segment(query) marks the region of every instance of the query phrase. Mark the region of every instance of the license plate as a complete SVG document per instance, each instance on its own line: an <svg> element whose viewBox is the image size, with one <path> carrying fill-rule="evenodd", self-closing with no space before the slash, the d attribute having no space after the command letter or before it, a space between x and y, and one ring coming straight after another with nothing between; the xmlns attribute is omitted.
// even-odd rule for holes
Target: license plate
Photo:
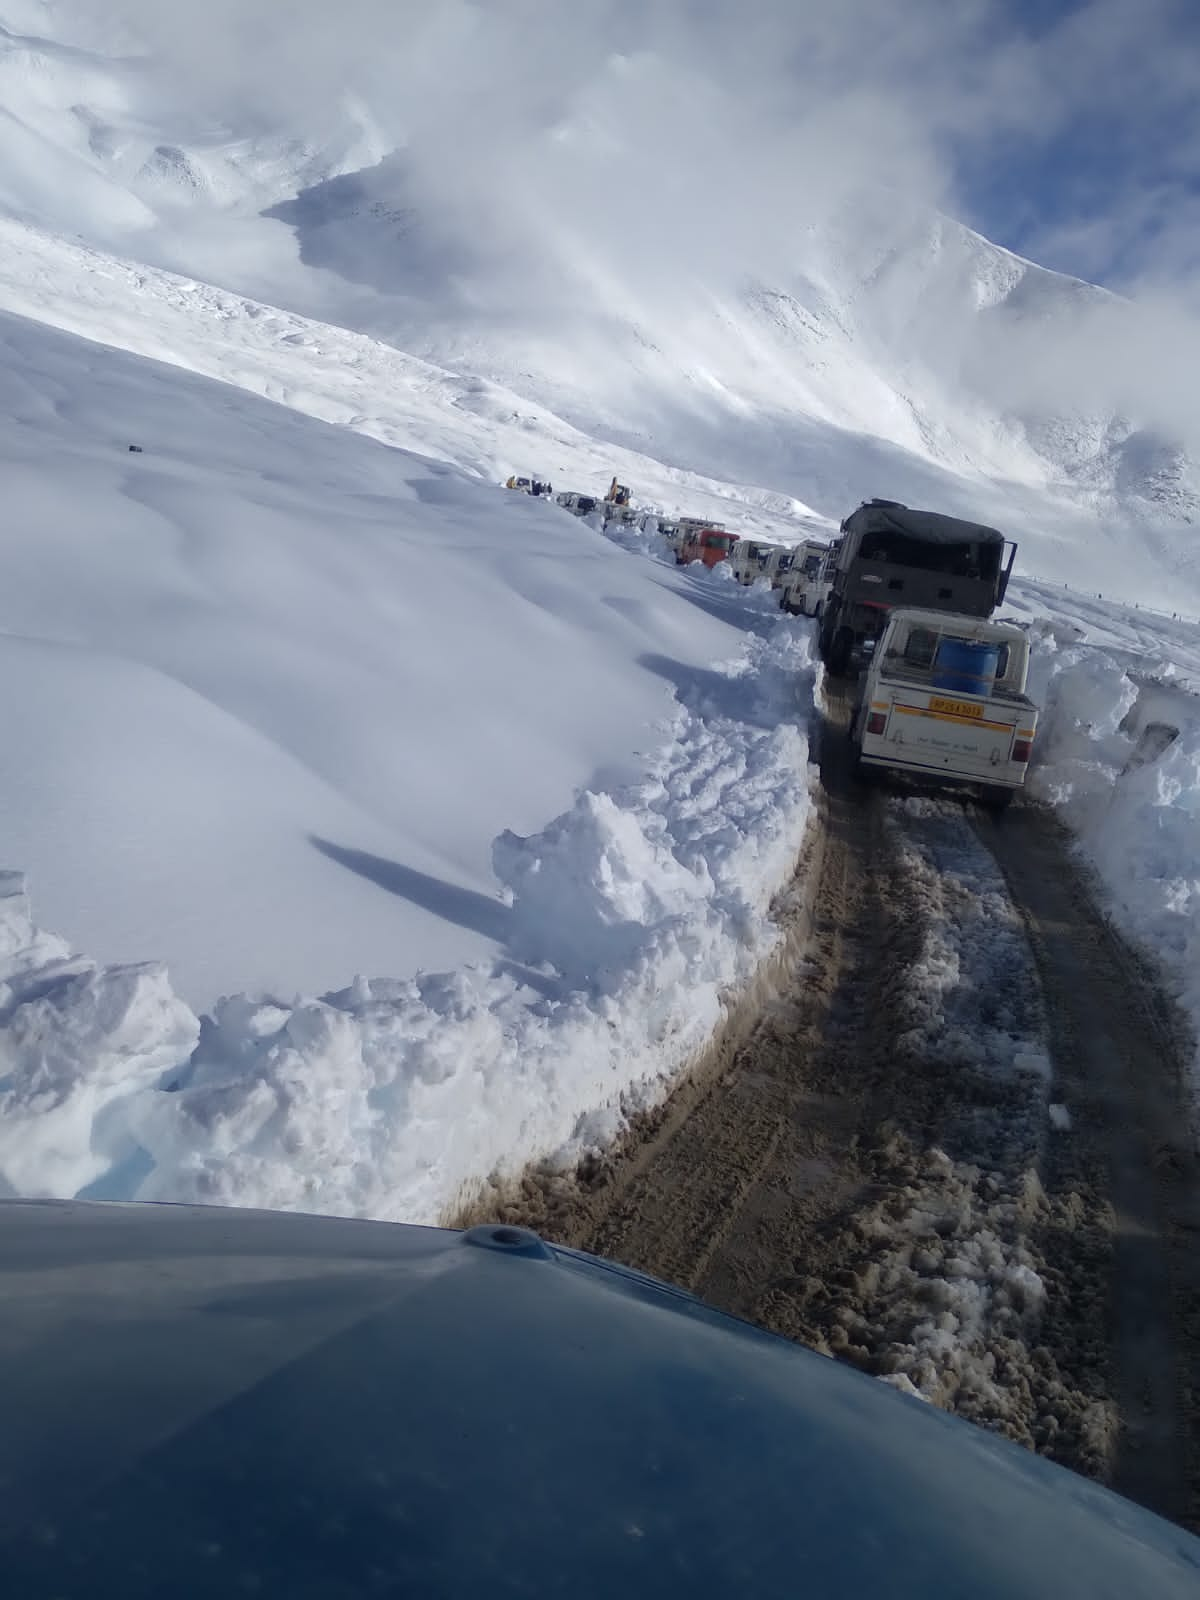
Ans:
<svg viewBox="0 0 1200 1600"><path fill-rule="evenodd" d="M978 719L982 718L984 707L978 703L931 696L928 710L955 716Z"/></svg>

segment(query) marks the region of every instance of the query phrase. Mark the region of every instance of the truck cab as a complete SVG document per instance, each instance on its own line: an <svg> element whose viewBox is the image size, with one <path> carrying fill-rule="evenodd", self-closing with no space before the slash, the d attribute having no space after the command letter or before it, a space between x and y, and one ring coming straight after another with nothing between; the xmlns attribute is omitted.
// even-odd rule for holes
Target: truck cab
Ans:
<svg viewBox="0 0 1200 1600"><path fill-rule="evenodd" d="M988 804L1000 809L1023 786L1037 727L1038 711L1026 694L1029 654L1028 635L1016 624L933 610L899 609L891 611L872 656L849 732L859 771L888 770L938 785L976 787Z"/></svg>
<svg viewBox="0 0 1200 1600"><path fill-rule="evenodd" d="M842 537L822 620L819 642L821 656L833 676L848 676L855 657L881 635L893 608L916 606L987 618L1004 599L1017 547L994 528L933 512L911 509L895 501L874 500L864 503L841 524Z"/></svg>
<svg viewBox="0 0 1200 1600"><path fill-rule="evenodd" d="M685 565L697 560L702 562L706 567L711 568L727 560L738 542L737 536L717 528L706 526L688 531L676 552L676 565Z"/></svg>

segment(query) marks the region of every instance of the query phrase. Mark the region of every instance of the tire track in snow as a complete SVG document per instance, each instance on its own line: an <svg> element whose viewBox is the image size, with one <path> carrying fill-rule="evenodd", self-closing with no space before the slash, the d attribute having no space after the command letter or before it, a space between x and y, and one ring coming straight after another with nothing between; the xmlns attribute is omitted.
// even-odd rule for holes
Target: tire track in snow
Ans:
<svg viewBox="0 0 1200 1600"><path fill-rule="evenodd" d="M1140 1483L1129 1467L1132 1393L1113 1310L1114 1231L1107 1189L1079 1126L1051 1128L1047 1042L1057 1058L1059 1094L1077 1100L1064 1060L1061 983L1014 874L1015 905L1000 870L1040 813L1016 810L1001 834L956 804L887 800L852 783L842 731L848 707L835 690L823 752L824 820L819 855L780 910L793 929L769 993L758 992L671 1101L642 1119L622 1144L568 1181L531 1173L506 1215L570 1243L679 1283L722 1308L825 1351L1123 1490L1171 1516L1191 1521L1178 1454L1166 1453ZM1029 867L1039 880L1062 883L1066 848L1061 837ZM1106 979L1115 1004L1133 1005L1149 981L1141 970Z"/></svg>
<svg viewBox="0 0 1200 1600"><path fill-rule="evenodd" d="M1186 1109L1186 1031L1144 961L1114 930L1100 909L1068 834L1047 812L1023 806L998 827L981 820L980 833L992 848L1026 920L1046 996L1057 1088L1070 1116L1070 1130L1051 1140L1044 1171L1048 1191L1060 1198L1059 1215L1044 1241L1046 1252L1071 1262L1075 1272L1051 1289L1056 1318L1083 1349L1105 1340L1120 1417L1111 1481L1125 1494L1177 1520L1200 1528L1200 1442L1196 1430L1200 1392L1200 1184ZM1079 1196L1103 1222L1099 1234L1082 1222ZM1092 1263L1091 1292L1079 1293L1084 1263Z"/></svg>

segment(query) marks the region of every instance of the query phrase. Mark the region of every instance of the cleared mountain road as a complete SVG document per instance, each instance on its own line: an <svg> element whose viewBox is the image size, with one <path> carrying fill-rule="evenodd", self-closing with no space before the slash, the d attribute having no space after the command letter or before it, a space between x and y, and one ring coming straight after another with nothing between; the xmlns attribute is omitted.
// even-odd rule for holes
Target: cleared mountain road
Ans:
<svg viewBox="0 0 1200 1600"><path fill-rule="evenodd" d="M776 962L687 1081L612 1152L569 1180L531 1174L503 1213L553 1238L664 1278L733 1313L855 1365L1105 1482L1177 1520L1200 1527L1200 1459L1187 1427L1200 1374L1200 1279L1187 1254L1196 1237L1196 1165L1182 1113L1183 1034L1148 972L1110 931L1058 826L1037 807L1017 805L1001 823L953 802L894 799L853 779L846 737L849 691L827 684L821 755L823 824L778 914L788 933Z"/></svg>

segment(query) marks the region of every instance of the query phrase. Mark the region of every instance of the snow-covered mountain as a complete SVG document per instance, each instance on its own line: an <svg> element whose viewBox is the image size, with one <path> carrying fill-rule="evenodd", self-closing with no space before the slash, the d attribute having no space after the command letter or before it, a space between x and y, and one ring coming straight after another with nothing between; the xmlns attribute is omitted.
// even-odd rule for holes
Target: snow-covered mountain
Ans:
<svg viewBox="0 0 1200 1600"><path fill-rule="evenodd" d="M338 33L343 93L317 96L313 61L333 35L287 44L220 10L207 34L187 8L24 0L0 34L0 193L9 214L47 236L34 279L55 303L31 307L26 269L10 270L3 304L154 354L152 334L118 333L119 305L82 315L78 252L57 284L45 258L66 238L102 253L86 270L113 281L102 255L166 269L314 321L360 332L430 364L514 412L531 459L468 446L454 457L490 477L503 465L579 475L593 465L571 447L570 430L663 466L756 489L834 521L870 492L982 515L1023 539L1025 569L1175 605L1200 591L1194 519L1200 510L1200 412L1147 314L1094 287L1044 271L879 185L854 184L781 144L755 146L754 111L646 53L547 60L544 40L493 30L470 8L436 8L400 48L376 7L362 38ZM686 125L688 164L664 166L677 151L663 129ZM271 57L258 77L244 55L255 43ZM753 182L739 164L754 149Z"/></svg>

